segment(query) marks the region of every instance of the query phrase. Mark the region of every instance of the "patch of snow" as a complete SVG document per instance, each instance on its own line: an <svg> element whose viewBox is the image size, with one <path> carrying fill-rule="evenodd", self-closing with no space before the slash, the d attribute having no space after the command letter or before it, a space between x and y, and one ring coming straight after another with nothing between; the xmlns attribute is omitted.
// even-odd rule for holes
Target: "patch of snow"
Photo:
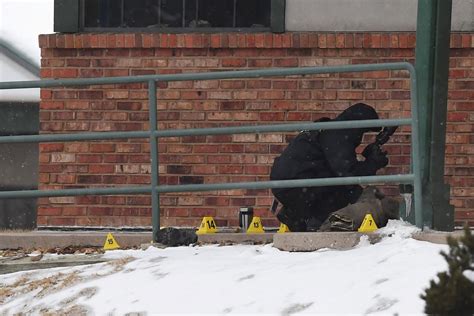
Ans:
<svg viewBox="0 0 474 316"><path fill-rule="evenodd" d="M421 230L415 226L409 223L402 220L389 220L386 226L381 228L376 231L383 236L387 236L402 239L409 238L416 233L421 232Z"/></svg>
<svg viewBox="0 0 474 316"><path fill-rule="evenodd" d="M472 270L464 270L463 272L463 276L467 278L469 280L474 283L474 271Z"/></svg>
<svg viewBox="0 0 474 316"><path fill-rule="evenodd" d="M83 266L69 267L14 273L0 276L0 286L6 291L11 290L11 297L1 297L0 315L17 313L38 314L42 311L73 314L83 312L90 314L104 315L109 313L119 315L142 312L149 314L165 313L206 314L261 314L282 315L326 313L343 314L423 314L424 302L420 297L436 274L447 269L447 264L439 252L448 250L448 246L418 241L411 238L399 238L392 235L373 245L367 245L363 237L359 246L350 250L341 251L326 249L314 252L294 253L281 251L269 245L193 246L159 249L151 247L146 250L123 250L107 251L104 256L111 262ZM392 223L391 227L397 226L402 230L407 229L403 223Z"/></svg>

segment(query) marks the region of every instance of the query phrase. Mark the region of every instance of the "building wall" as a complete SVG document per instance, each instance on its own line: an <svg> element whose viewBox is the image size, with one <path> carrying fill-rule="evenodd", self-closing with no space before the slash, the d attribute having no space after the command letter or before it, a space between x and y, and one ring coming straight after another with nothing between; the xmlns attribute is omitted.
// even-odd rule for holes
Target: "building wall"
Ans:
<svg viewBox="0 0 474 316"><path fill-rule="evenodd" d="M295 67L400 61L414 62L415 33L301 33L278 34L263 33L187 34L58 34L40 36L43 78L66 78L137 75L278 67ZM374 105L383 118L409 117L410 113L408 74L402 71L378 71L369 73L331 74L301 77L160 83L158 91L158 124L160 129L193 128L309 121L325 116L332 117L351 104L361 101ZM280 153L294 133L283 134L274 133L173 138L159 139L160 184L211 183L241 181L267 180L274 157ZM149 148L146 140L40 144L40 188L69 188L131 184L149 184ZM144 130L148 128L147 92L145 84L133 84L60 89L41 89L41 133ZM474 49L474 36L471 32L452 35L451 48L446 159L446 179L451 185L452 202L456 208L456 222L474 224ZM150 226L150 196L90 196L40 199L38 225L81 225ZM197 226L204 215L214 216L220 226L236 226L238 209L242 206L255 206L256 214L263 217L265 226L277 224L268 210L272 200L269 190L232 190L216 192L165 194L161 196L162 225ZM382 172L388 174L408 171L410 134L405 127L386 146L390 156L390 165ZM385 192L397 196L397 187L384 187Z"/></svg>
<svg viewBox="0 0 474 316"><path fill-rule="evenodd" d="M289 31L354 31L360 32L369 31L416 31L416 24L418 0L359 0L355 1L351 0L286 0L286 30ZM452 31L474 31L474 0L454 0L452 4Z"/></svg>

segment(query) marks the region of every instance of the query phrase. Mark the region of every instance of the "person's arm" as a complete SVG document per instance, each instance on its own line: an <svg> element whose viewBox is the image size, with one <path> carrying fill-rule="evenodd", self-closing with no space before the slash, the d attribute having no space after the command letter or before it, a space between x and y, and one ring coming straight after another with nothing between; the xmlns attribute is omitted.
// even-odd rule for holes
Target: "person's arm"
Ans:
<svg viewBox="0 0 474 316"><path fill-rule="evenodd" d="M319 139L326 159L334 174L339 177L364 176L375 175L377 170L381 168L381 162L378 163L373 159L368 158L363 161L358 161L356 156L355 147L353 139L347 137L347 131L341 130L334 130Z"/></svg>

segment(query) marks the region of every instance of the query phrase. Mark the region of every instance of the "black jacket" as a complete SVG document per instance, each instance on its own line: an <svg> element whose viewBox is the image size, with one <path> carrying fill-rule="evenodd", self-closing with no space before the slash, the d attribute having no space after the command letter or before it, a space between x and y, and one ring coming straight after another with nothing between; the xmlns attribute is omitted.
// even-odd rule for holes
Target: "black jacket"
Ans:
<svg viewBox="0 0 474 316"><path fill-rule="evenodd" d="M376 174L377 168L367 160L358 162L355 150L361 143L364 132L377 131L381 128L360 128L358 129L342 129L336 130L306 131L302 132L294 139L290 142L288 146L280 156L275 159L270 176L270 180L281 180L334 177L365 176ZM363 120L378 119L378 116L374 109L368 105L362 103L358 103L348 108L333 120L336 121ZM328 118L321 121L330 121Z"/></svg>

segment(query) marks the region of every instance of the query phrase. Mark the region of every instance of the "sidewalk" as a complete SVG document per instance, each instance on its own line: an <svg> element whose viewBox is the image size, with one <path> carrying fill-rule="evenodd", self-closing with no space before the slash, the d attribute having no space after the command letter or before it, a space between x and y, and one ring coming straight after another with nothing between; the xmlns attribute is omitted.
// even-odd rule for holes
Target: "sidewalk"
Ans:
<svg viewBox="0 0 474 316"><path fill-rule="evenodd" d="M140 247L144 244L150 244L152 240L152 232L97 231L50 231L37 230L33 231L0 231L0 249L34 249L41 248L46 249L51 248L72 246L89 247L103 247L108 232L112 233L121 248ZM356 245L363 234L355 232L325 232L303 233L267 233L259 234L227 233L198 235L198 243L205 244L219 244L223 245L236 244L252 244L273 243L279 249L287 251L312 251L322 248L347 249ZM446 243L446 236L451 235L458 237L462 235L462 231L449 232L426 231L413 235L414 239L436 243ZM380 236L375 232L368 234L369 241L373 243L380 241Z"/></svg>

